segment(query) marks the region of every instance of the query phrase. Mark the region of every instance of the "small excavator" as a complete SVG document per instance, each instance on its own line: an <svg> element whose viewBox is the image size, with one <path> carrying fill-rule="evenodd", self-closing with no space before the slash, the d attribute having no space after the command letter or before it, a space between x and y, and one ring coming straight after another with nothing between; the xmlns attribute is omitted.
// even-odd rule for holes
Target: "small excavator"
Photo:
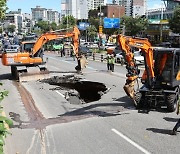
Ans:
<svg viewBox="0 0 180 154"><path fill-rule="evenodd" d="M37 74L37 72L33 73L29 72L28 69L38 67L38 73L41 74L47 74L49 73L46 67L46 61L43 61L43 57L44 51L41 49L44 44L51 40L67 38L71 37L73 41L73 50L78 62L78 65L74 68L78 71L82 71L80 70L85 67L86 63L86 60L84 56L80 54L78 50L79 44L79 37L80 33L78 28L75 26L72 28L67 30L51 31L41 35L34 43L35 44L31 47L33 48L28 48L29 50L21 48L20 52L15 53L7 52L9 53L3 52L1 56L2 60L2 64L6 66L11 66L11 73L14 79L20 81L20 77L25 76L36 74ZM24 43L23 46L27 46ZM27 45L29 45L28 43L27 41ZM29 44L32 45L32 44L33 43Z"/></svg>
<svg viewBox="0 0 180 154"><path fill-rule="evenodd" d="M155 108L155 109L159 107L166 106L168 111L171 112L175 111L177 108L180 95L180 48L153 48L148 40L149 39L120 35L118 35L117 39L121 49L123 52L123 56L126 62L126 68L128 73L126 75L127 78L124 87L126 93L134 102L134 104L137 109L146 108ZM140 88L139 85L138 78L140 78L140 71L135 61L133 52L132 48L138 48L144 57L144 62L145 68L143 73L141 79L142 86ZM138 85L136 91L135 89L136 81Z"/></svg>

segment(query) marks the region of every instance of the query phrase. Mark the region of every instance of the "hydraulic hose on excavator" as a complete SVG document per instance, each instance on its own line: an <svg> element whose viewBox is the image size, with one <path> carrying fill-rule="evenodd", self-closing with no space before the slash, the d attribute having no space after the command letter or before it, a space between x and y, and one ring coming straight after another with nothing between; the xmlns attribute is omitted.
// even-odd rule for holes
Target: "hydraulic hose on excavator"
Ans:
<svg viewBox="0 0 180 154"><path fill-rule="evenodd" d="M134 90L135 83L137 80L140 73L140 72L134 59L134 55L132 51L131 47L135 47L139 49L144 53L145 57L145 70L142 77L142 80L147 80L150 87L152 86L152 82L154 78L154 73L153 69L154 65L153 60L153 52L151 46L151 45L147 39L143 38L133 38L129 36L118 35L118 40L121 50L125 53L123 54L126 62L126 68L128 72L126 75L127 79L125 84L124 87L123 87L127 95L134 100L135 98L135 88Z"/></svg>

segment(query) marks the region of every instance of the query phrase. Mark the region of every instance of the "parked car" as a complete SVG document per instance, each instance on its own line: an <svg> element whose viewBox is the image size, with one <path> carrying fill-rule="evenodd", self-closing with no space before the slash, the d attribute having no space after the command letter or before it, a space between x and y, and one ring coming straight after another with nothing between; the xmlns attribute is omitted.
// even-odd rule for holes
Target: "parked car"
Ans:
<svg viewBox="0 0 180 154"><path fill-rule="evenodd" d="M156 45L156 46L163 47L171 47L171 43L169 42L161 42L161 43Z"/></svg>
<svg viewBox="0 0 180 154"><path fill-rule="evenodd" d="M94 43L90 43L89 46L89 48L98 48L98 44Z"/></svg>
<svg viewBox="0 0 180 154"><path fill-rule="evenodd" d="M115 49L116 48L116 44L112 43L106 43L104 47L105 50L110 49L108 48Z"/></svg>
<svg viewBox="0 0 180 154"><path fill-rule="evenodd" d="M85 55L86 56L91 56L92 54L92 49L91 51L88 47L80 46L79 48L79 52Z"/></svg>
<svg viewBox="0 0 180 154"><path fill-rule="evenodd" d="M116 54L115 60L117 64L118 63L119 63L123 65L125 62L125 60L123 56L123 52L120 50L118 46L117 46L114 51ZM134 51L134 58L137 64L143 64L144 62L144 57L142 56L140 51Z"/></svg>
<svg viewBox="0 0 180 154"><path fill-rule="evenodd" d="M20 46L18 45L10 45L3 51L11 53L15 53L19 51L20 50Z"/></svg>
<svg viewBox="0 0 180 154"><path fill-rule="evenodd" d="M119 53L117 53L115 57L115 61L116 63L120 63L122 66L125 62L125 60L122 54L124 53L121 52Z"/></svg>
<svg viewBox="0 0 180 154"><path fill-rule="evenodd" d="M144 62L144 56L142 56L140 51L135 51L134 54L134 58L137 64L143 64Z"/></svg>

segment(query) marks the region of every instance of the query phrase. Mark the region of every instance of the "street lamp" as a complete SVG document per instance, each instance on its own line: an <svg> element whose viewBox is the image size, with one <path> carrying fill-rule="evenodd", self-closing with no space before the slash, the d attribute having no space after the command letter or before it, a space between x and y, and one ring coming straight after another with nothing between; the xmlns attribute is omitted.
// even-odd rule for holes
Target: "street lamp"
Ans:
<svg viewBox="0 0 180 154"><path fill-rule="evenodd" d="M99 29L99 41L100 39L99 43L99 47L100 47L102 40L101 41L102 28L102 21L103 13L101 9L101 2L100 4L100 12L98 14L99 18L100 16Z"/></svg>

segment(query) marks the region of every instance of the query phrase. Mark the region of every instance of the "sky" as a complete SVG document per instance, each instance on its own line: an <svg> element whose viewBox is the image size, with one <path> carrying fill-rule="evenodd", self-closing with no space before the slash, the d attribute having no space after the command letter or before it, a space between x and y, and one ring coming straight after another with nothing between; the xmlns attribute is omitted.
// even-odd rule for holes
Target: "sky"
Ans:
<svg viewBox="0 0 180 154"><path fill-rule="evenodd" d="M56 11L60 12L61 10L60 11L61 4L61 0L8 0L7 5L9 9L8 11L7 9L7 13L9 11L15 11L19 9L19 8L22 9L23 14L24 13L31 13L31 8L35 8L38 5L45 8L50 9L56 10ZM159 8L163 5L162 4L161 0L147 0L147 5L148 9L152 9ZM112 0L108 0L108 3L111 3Z"/></svg>

